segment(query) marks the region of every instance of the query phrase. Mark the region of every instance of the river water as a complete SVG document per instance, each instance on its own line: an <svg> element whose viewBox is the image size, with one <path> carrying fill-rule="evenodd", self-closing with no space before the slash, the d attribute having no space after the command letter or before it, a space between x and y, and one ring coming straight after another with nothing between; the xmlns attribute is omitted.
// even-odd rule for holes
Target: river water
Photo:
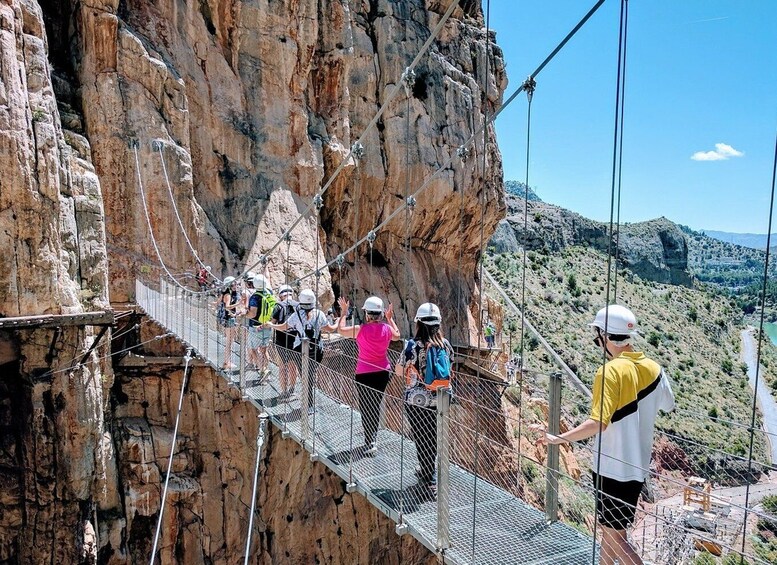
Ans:
<svg viewBox="0 0 777 565"><path fill-rule="evenodd" d="M773 344L777 345L777 323L764 323L764 330L770 339Z"/></svg>
<svg viewBox="0 0 777 565"><path fill-rule="evenodd" d="M771 459L773 463L777 462L777 402L763 379L762 374L759 378L757 397L758 405L761 410L763 417L763 426L770 440L771 448ZM756 364L756 357L757 347L756 342L752 334L749 330L742 330L742 342L743 346L742 353L743 359L748 367L748 377L751 388L755 388Z"/></svg>

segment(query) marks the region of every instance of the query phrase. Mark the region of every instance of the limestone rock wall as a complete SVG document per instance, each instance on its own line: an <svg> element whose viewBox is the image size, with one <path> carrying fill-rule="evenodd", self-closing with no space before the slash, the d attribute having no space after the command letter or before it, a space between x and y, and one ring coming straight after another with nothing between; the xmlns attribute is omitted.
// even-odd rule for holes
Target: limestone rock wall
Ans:
<svg viewBox="0 0 777 565"><path fill-rule="evenodd" d="M140 198L141 181L149 203L151 225L163 259L174 273L193 270L194 258L177 223L159 155L151 142L160 141L177 209L193 245L222 278L256 261L295 219L340 164L441 17L449 2L262 0L193 3L97 0L72 8L84 122L105 193L112 299L129 298L135 276L160 274ZM272 256L268 271L274 286L325 263L403 203L406 186L415 191L483 122L485 112L495 111L506 83L501 52L492 42L488 53L479 4L469 1L446 25L438 41L417 68L417 81L408 101L403 92L364 138L366 153L358 168L349 162L326 195L317 246L314 218L308 217L293 231L290 251L282 244ZM500 157L492 127L488 128L485 162L480 137L465 164L457 161L432 181L406 225L403 214L379 234L374 251L374 269L368 269L366 244L350 257L337 291L379 292L412 309L429 298L444 303L447 311L461 317L473 292L483 197L485 233L490 234L503 212ZM407 261L401 246L409 232L415 253ZM330 274L324 273L319 294L329 301ZM139 168L128 143L138 141Z"/></svg>
<svg viewBox="0 0 777 565"><path fill-rule="evenodd" d="M107 307L107 262L101 185L93 166L89 142L61 118L48 56L48 43L41 6L31 0L10 0L0 5L0 222L0 317L48 314L70 314ZM94 534L95 484L105 473L105 460L112 449L102 443L106 394L111 382L110 368L84 353L96 338L93 328L64 327L55 329L0 331L0 504L0 562L23 563L62 562L96 562L96 542Z"/></svg>

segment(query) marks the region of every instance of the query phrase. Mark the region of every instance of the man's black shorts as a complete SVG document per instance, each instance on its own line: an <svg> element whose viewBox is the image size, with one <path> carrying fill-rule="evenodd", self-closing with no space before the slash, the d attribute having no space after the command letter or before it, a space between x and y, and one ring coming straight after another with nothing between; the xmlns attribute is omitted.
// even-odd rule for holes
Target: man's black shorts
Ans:
<svg viewBox="0 0 777 565"><path fill-rule="evenodd" d="M598 485L596 508L598 522L607 527L617 530L626 530L634 521L637 503L644 483L643 481L621 481L592 473L595 489Z"/></svg>

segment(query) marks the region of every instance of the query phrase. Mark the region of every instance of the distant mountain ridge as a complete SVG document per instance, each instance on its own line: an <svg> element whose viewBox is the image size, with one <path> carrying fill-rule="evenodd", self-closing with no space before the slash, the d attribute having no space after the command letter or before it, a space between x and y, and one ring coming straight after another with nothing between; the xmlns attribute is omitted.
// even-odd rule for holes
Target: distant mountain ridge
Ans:
<svg viewBox="0 0 777 565"><path fill-rule="evenodd" d="M609 229L607 224L586 218L581 215L558 206L539 201L529 201L527 226L524 233L523 220L524 199L507 195L507 217L499 223L490 244L497 253L518 251L525 240L526 249L547 252L554 252L570 246L585 245L606 253L609 247ZM688 270L688 247L685 235L678 225L664 218L624 225L620 228L620 245L619 256L622 264L643 278L658 282L690 286L692 276Z"/></svg>
<svg viewBox="0 0 777 565"><path fill-rule="evenodd" d="M644 222L625 223L620 226L619 257L622 265L643 278L658 282L688 286L696 279L736 293L745 292L741 302L755 302L749 290L762 281L765 250L730 242L731 236L750 236L755 244L760 236L765 244L766 234L737 234L715 231L697 231L662 217ZM609 247L609 229L607 224L589 219L565 208L544 202L530 189L526 233L523 228L524 200L522 196L525 185L517 181L506 181L507 216L498 224L488 246L496 253L514 253L519 251L524 241L527 249L547 253L578 245L588 246L605 253ZM770 277L777 276L777 260L770 262ZM724 234L723 238L713 237L713 234ZM777 304L777 284L774 300Z"/></svg>
<svg viewBox="0 0 777 565"><path fill-rule="evenodd" d="M706 235L724 242L754 249L765 250L767 243L767 234L737 233L714 230L706 230L699 230ZM777 234L772 233L772 245L777 244Z"/></svg>
<svg viewBox="0 0 777 565"><path fill-rule="evenodd" d="M506 180L504 183L505 191L509 194L523 199L526 194L529 201L542 201L533 189L521 181L513 180Z"/></svg>

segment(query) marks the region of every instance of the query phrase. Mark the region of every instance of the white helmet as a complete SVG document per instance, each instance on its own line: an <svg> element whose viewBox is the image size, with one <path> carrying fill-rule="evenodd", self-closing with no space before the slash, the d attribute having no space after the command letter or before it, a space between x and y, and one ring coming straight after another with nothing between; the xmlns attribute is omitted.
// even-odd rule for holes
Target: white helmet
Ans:
<svg viewBox="0 0 777 565"><path fill-rule="evenodd" d="M417 322L421 322L427 325L441 325L441 315L439 307L432 303L425 303L420 305L416 313L415 320Z"/></svg>
<svg viewBox="0 0 777 565"><path fill-rule="evenodd" d="M598 310L594 321L588 325L599 329L604 333L606 325L606 331L608 335L622 335L631 336L635 334L637 329L637 321L635 315L628 309L620 305L610 305Z"/></svg>
<svg viewBox="0 0 777 565"><path fill-rule="evenodd" d="M293 290L291 286L287 285L281 285L279 289L278 294L281 298L284 293L292 293L293 295Z"/></svg>
<svg viewBox="0 0 777 565"><path fill-rule="evenodd" d="M242 277L253 284L253 280L256 276L255 272L249 271Z"/></svg>
<svg viewBox="0 0 777 565"><path fill-rule="evenodd" d="M314 308L316 303L316 297L313 291L309 289L305 289L300 292L298 298L299 305L301 309L308 310Z"/></svg>
<svg viewBox="0 0 777 565"><path fill-rule="evenodd" d="M272 293L272 288L267 278L262 275L257 275L253 277L253 285L255 289L260 290L265 290Z"/></svg>
<svg viewBox="0 0 777 565"><path fill-rule="evenodd" d="M384 305L382 299L376 296L371 296L366 299L362 308L364 310L370 313L383 313L384 309Z"/></svg>
<svg viewBox="0 0 777 565"><path fill-rule="evenodd" d="M235 280L236 280L234 276L227 276L223 281L224 286L228 286L235 282Z"/></svg>

